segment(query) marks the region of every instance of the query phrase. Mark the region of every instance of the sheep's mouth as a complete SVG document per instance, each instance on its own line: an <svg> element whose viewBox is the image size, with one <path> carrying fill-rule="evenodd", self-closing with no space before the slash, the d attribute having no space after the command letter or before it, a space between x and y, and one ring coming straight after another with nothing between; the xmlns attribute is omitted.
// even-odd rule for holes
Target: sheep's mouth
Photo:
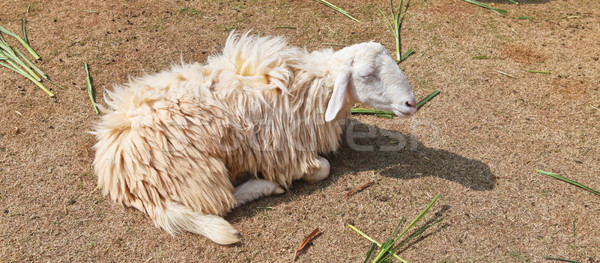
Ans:
<svg viewBox="0 0 600 263"><path fill-rule="evenodd" d="M400 110L396 108L394 108L393 111L398 117L408 117L412 115L415 111L414 110L404 111Z"/></svg>

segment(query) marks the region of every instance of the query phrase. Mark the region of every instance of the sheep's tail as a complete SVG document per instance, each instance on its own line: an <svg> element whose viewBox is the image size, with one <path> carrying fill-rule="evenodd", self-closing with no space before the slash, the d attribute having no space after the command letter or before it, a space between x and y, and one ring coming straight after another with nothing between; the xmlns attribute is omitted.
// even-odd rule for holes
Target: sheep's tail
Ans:
<svg viewBox="0 0 600 263"><path fill-rule="evenodd" d="M201 214L175 202L169 202L162 208L158 207L154 208L154 213L147 211L154 221L155 225L163 229L169 233L173 234L179 231L186 231L202 235L218 244L225 245L236 243L240 241L240 234L232 225L220 216L212 215L207 215Z"/></svg>

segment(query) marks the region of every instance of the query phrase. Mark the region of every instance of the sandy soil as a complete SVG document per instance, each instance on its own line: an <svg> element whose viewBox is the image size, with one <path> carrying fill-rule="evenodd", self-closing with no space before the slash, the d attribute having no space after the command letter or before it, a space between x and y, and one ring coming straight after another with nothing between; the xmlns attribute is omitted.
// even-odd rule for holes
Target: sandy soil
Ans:
<svg viewBox="0 0 600 263"><path fill-rule="evenodd" d="M600 90L600 2L575 0L521 0L518 6L503 0L490 0L484 2L509 12L503 16L459 0L413 0L403 30L403 47L417 52L400 65L419 99L438 88L443 92L410 119L389 119L355 115L352 127L357 132L371 130L382 136L378 138L349 140L342 150L328 157L332 165L331 178L317 184L297 183L284 195L262 199L235 210L226 217L244 235L242 244L226 247L214 244L203 237L187 233L171 236L156 227L143 213L115 205L96 190L96 178L91 169L94 139L89 133L97 119L87 96L82 62L88 62L100 104L103 91L134 76L158 71L180 61L204 61L209 54L219 52L230 29L251 30L260 35L286 35L292 44L313 50L373 40L381 42L393 52L393 39L376 7L386 8L386 1L332 1L363 21L359 24L313 1L74 1L32 1L6 0L0 2L0 25L20 32L20 17L26 17L30 42L43 58L37 65L66 89L53 88L57 98L50 98L29 81L2 68L0 74L0 258L5 262L195 262L289 262L297 245L316 227L324 231L297 257L298 262L361 262L370 244L346 226L350 223L383 242L403 215L412 220L438 192L442 196L424 220L445 219L402 250L400 255L411 262L546 262L545 256L565 258L582 262L600 262L600 197L536 173L535 168L556 172L596 189L600 188ZM348 190L371 181L376 183L346 200L342 197ZM387 150L383 147L398 145L391 141L407 142L409 147ZM550 71L550 75L531 73L527 70ZM357 145L373 146L372 150L357 150ZM517 18L529 15L530 21Z"/></svg>

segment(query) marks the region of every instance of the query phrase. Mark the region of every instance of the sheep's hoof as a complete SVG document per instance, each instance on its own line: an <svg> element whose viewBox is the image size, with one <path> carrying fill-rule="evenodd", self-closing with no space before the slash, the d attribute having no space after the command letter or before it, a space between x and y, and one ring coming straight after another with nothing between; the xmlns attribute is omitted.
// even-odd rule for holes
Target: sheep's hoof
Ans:
<svg viewBox="0 0 600 263"><path fill-rule="evenodd" d="M284 192L285 194L285 189L284 189L280 186L278 186L273 192L272 194L279 195L283 194Z"/></svg>
<svg viewBox="0 0 600 263"><path fill-rule="evenodd" d="M305 175L304 174L303 179L310 183L312 183L320 181L328 177L330 172L330 165L328 161L324 158L323 157L319 157L319 161L321 165L320 169L313 174L309 175Z"/></svg>

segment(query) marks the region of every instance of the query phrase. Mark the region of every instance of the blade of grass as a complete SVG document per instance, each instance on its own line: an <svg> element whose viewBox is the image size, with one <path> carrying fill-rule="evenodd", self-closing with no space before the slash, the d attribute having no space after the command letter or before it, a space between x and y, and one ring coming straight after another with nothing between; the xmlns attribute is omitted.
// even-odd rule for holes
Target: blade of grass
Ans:
<svg viewBox="0 0 600 263"><path fill-rule="evenodd" d="M42 84L31 76L27 74L28 73L24 71L17 67L16 64L12 63L12 61L8 60L6 60L10 63L15 66L11 66L4 63L0 62L0 66L1 65L12 70L17 73L25 77L31 81L39 87L50 96L52 97L56 96Z"/></svg>
<svg viewBox="0 0 600 263"><path fill-rule="evenodd" d="M580 263L580 262L572 260L560 258L554 257L544 256L545 259L553 260L558 261L568 262L575 263Z"/></svg>
<svg viewBox="0 0 600 263"><path fill-rule="evenodd" d="M395 115L385 114L375 114L375 116L383 118L393 119L393 116Z"/></svg>
<svg viewBox="0 0 600 263"><path fill-rule="evenodd" d="M518 4L516 5L520 4L516 1L514 0L507 0L510 1L511 3Z"/></svg>
<svg viewBox="0 0 600 263"><path fill-rule="evenodd" d="M412 239L420 235L426 231L426 230L442 221L444 219L443 217L428 225L420 229L415 233L412 235L407 239L401 242L398 246L399 247L401 247L407 243Z"/></svg>
<svg viewBox="0 0 600 263"><path fill-rule="evenodd" d="M346 11L324 0L314 0L317 2L322 4L339 12L349 18L355 21L355 22L362 23L361 21L357 19L352 16Z"/></svg>
<svg viewBox="0 0 600 263"><path fill-rule="evenodd" d="M377 247L377 244L373 242L369 250L366 255L365 260L364 259L363 263L367 263L376 247Z"/></svg>
<svg viewBox="0 0 600 263"><path fill-rule="evenodd" d="M26 63L32 68L46 80L55 86L60 88L63 89L65 88L63 87L49 79L50 78L33 63L28 59L26 57L19 49L15 48L16 52L22 57L23 57Z"/></svg>
<svg viewBox="0 0 600 263"><path fill-rule="evenodd" d="M473 4L481 7L486 8L498 14L505 14L508 12L505 10L493 8L490 6L486 4L473 0L464 0L465 2Z"/></svg>
<svg viewBox="0 0 600 263"><path fill-rule="evenodd" d="M571 180L560 175L549 172L543 171L538 169L536 172L565 182L576 186L581 188L592 193L600 196L600 192L596 190L590 188L578 182Z"/></svg>
<svg viewBox="0 0 600 263"><path fill-rule="evenodd" d="M409 49L407 52L402 55L399 61L396 62L399 63L403 61L415 52L414 51L413 49Z"/></svg>
<svg viewBox="0 0 600 263"><path fill-rule="evenodd" d="M356 232L372 243L376 244L377 246L381 248L382 246L382 245L358 229L352 225L348 224L349 227ZM405 263L407 262L407 261L399 257L398 255L394 254L393 255L394 257L399 260Z"/></svg>
<svg viewBox="0 0 600 263"><path fill-rule="evenodd" d="M27 73L20 69L17 65L11 62L13 61L7 60L5 61L9 63L10 64L8 64L1 62L0 61L0 65L1 65L23 76L28 78L29 77L30 77Z"/></svg>
<svg viewBox="0 0 600 263"><path fill-rule="evenodd" d="M351 111L351 113L356 114L366 114L375 115L379 114L388 115L393 115L394 113L390 111L378 110L373 110L362 108L352 108Z"/></svg>
<svg viewBox="0 0 600 263"><path fill-rule="evenodd" d="M489 57L485 56L476 56L471 58L475 59L489 59Z"/></svg>
<svg viewBox="0 0 600 263"><path fill-rule="evenodd" d="M29 66L31 68L34 70L43 77L43 78L48 79L47 75L43 72L36 66L17 48L15 48L15 50L24 60Z"/></svg>
<svg viewBox="0 0 600 263"><path fill-rule="evenodd" d="M398 236L394 242L394 243L401 237L417 223L429 210L435 203L438 199L440 196L440 194L437 194L434 198L424 210L408 225L402 233Z"/></svg>
<svg viewBox="0 0 600 263"><path fill-rule="evenodd" d="M65 89L65 88L58 84L52 81L51 79L47 78L46 80L55 86L61 89Z"/></svg>
<svg viewBox="0 0 600 263"><path fill-rule="evenodd" d="M530 70L527 70L527 72L532 73L537 73L546 74L550 74L550 72L548 71Z"/></svg>
<svg viewBox="0 0 600 263"><path fill-rule="evenodd" d="M36 60L41 58L40 57L21 37L1 26L0 27L0 32L4 33L18 40L27 50Z"/></svg>
<svg viewBox="0 0 600 263"><path fill-rule="evenodd" d="M573 216L570 214L569 214L572 224L572 231L574 238L576 235L575 228L575 224Z"/></svg>
<svg viewBox="0 0 600 263"><path fill-rule="evenodd" d="M440 93L440 90L436 90L430 94L417 103L417 109L420 109L423 105L436 96Z"/></svg>
<svg viewBox="0 0 600 263"><path fill-rule="evenodd" d="M23 18L21 19L22 25L22 32L24 41L29 45L29 43L26 32L26 23L25 18Z"/></svg>
<svg viewBox="0 0 600 263"><path fill-rule="evenodd" d="M41 78L32 70L20 59L17 56L10 48L10 47L5 46L2 44L0 44L0 47L5 50L4 51L0 50L0 53L18 64L24 69L33 77L38 81L41 81ZM12 52L7 52L6 50L10 50Z"/></svg>
<svg viewBox="0 0 600 263"><path fill-rule="evenodd" d="M88 94L92 103L94 110L98 115L100 114L95 102L93 92L93 88L92 86L87 63L84 62L84 69L86 73L86 79Z"/></svg>
<svg viewBox="0 0 600 263"><path fill-rule="evenodd" d="M534 19L534 17L524 16L519 16L516 18L524 20L530 20Z"/></svg>

